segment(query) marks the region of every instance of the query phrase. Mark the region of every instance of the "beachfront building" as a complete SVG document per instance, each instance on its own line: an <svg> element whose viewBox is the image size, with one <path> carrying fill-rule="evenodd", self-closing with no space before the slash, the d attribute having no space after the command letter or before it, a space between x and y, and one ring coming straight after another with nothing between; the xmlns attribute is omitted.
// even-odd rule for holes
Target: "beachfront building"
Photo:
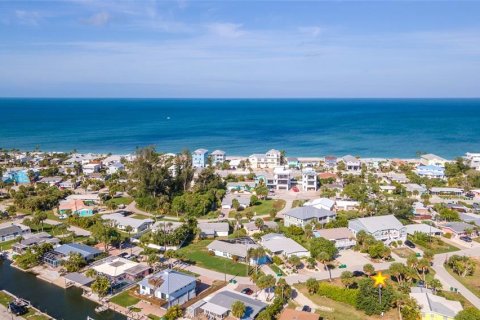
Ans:
<svg viewBox="0 0 480 320"><path fill-rule="evenodd" d="M317 174L314 169L309 168L302 171L302 190L305 191L317 191L318 187Z"/></svg>
<svg viewBox="0 0 480 320"><path fill-rule="evenodd" d="M273 168L277 167L281 165L281 152L275 149L271 149L265 154L253 154L248 157L248 159L252 168Z"/></svg>
<svg viewBox="0 0 480 320"><path fill-rule="evenodd" d="M211 153L212 161L213 164L220 164L226 161L226 152L221 150L216 150Z"/></svg>
<svg viewBox="0 0 480 320"><path fill-rule="evenodd" d="M89 163L82 166L82 172L87 175L91 175L91 174L99 172L101 168L101 164L97 163Z"/></svg>
<svg viewBox="0 0 480 320"><path fill-rule="evenodd" d="M187 314L194 314L194 318L198 317L199 314L203 313L206 319L210 319L219 320L227 318L231 312L233 304L238 301L242 302L245 307L245 312L241 320L252 320L256 318L259 313L267 307L267 304L261 301L240 293L228 290L215 293L209 300L206 299L201 301L195 305L196 309L201 309L196 312L190 308L187 310Z"/></svg>
<svg viewBox="0 0 480 320"><path fill-rule="evenodd" d="M384 216L378 216L362 218L355 219L348 222L348 228L356 235L359 231L364 230L368 234L372 235L376 240L380 240L388 244L394 241L400 241L405 242L407 235L406 228L402 224L394 215L386 215Z"/></svg>
<svg viewBox="0 0 480 320"><path fill-rule="evenodd" d="M198 223L197 227L200 231L200 237L202 238L223 237L227 237L229 233L229 226L228 222L201 222L203 223Z"/></svg>
<svg viewBox="0 0 480 320"><path fill-rule="evenodd" d="M422 320L454 320L456 315L463 310L463 308L460 302L446 299L443 297L436 295L429 289L421 287L412 287L411 290L410 297L414 299L417 303L420 308Z"/></svg>
<svg viewBox="0 0 480 320"><path fill-rule="evenodd" d="M301 207L294 208L284 213L284 225L287 227L291 225L302 227L310 223L319 223L324 224L336 218L336 213L332 211L323 209L319 209L313 206L305 206Z"/></svg>
<svg viewBox="0 0 480 320"><path fill-rule="evenodd" d="M13 224L9 225L4 225L0 227L0 243L16 239L17 237L21 237L25 234L27 234L31 232L30 228L20 224Z"/></svg>
<svg viewBox="0 0 480 320"><path fill-rule="evenodd" d="M298 158L294 157L288 157L287 160L287 166L290 168L294 169L298 169L300 167L300 163Z"/></svg>
<svg viewBox="0 0 480 320"><path fill-rule="evenodd" d="M425 154L420 156L420 163L424 166L434 166L445 167L445 164L450 161L445 159L434 154Z"/></svg>
<svg viewBox="0 0 480 320"><path fill-rule="evenodd" d="M204 168L207 166L208 162L208 158L209 154L208 155L208 150L204 149L196 149L192 154L192 166L195 168Z"/></svg>
<svg viewBox="0 0 480 320"><path fill-rule="evenodd" d="M125 170L125 166L120 162L116 162L109 164L107 167L107 173L110 174L114 174Z"/></svg>
<svg viewBox="0 0 480 320"><path fill-rule="evenodd" d="M274 255L281 255L287 258L294 255L300 257L310 257L310 252L305 248L292 239L284 236L283 234L274 233L270 233L261 237L260 243L263 247Z"/></svg>
<svg viewBox="0 0 480 320"><path fill-rule="evenodd" d="M445 171L443 167L439 166L431 165L427 165L429 166L418 166L415 171L415 173L421 177L432 178L444 179L445 177Z"/></svg>
<svg viewBox="0 0 480 320"><path fill-rule="evenodd" d="M247 237L238 238L229 240L215 240L208 245L207 249L215 255L221 257L229 259L237 259L243 262L247 261L248 254L249 250L258 248L260 246L254 242L251 238ZM250 264L254 265L258 265L263 264L267 262L267 256L263 257L260 257L257 259L250 258Z"/></svg>
<svg viewBox="0 0 480 320"><path fill-rule="evenodd" d="M480 171L480 153L473 153L467 152L464 158L469 166L474 169L478 171Z"/></svg>
<svg viewBox="0 0 480 320"><path fill-rule="evenodd" d="M355 236L352 231L345 227L340 228L322 229L314 231L314 237L321 237L333 242L334 242L335 246L338 250L350 249L356 245L356 240Z"/></svg>
<svg viewBox="0 0 480 320"><path fill-rule="evenodd" d="M125 216L121 213L117 212L115 213L102 215L102 219L111 221L117 228L125 232L130 225L133 233L137 233L145 231L152 226L154 222L151 218L141 219L132 218L128 216Z"/></svg>
<svg viewBox="0 0 480 320"><path fill-rule="evenodd" d="M337 162L337 157L333 156L327 156L324 158L325 166L327 167L331 169L332 169L336 168Z"/></svg>
<svg viewBox="0 0 480 320"><path fill-rule="evenodd" d="M354 172L361 170L361 161L355 157L354 157L350 155L345 155L341 160L345 163L346 169L347 171Z"/></svg>
<svg viewBox="0 0 480 320"><path fill-rule="evenodd" d="M160 299L166 302L162 307L167 308L174 305L181 305L190 300L196 297L196 289L197 281L193 276L174 270L167 269L149 276L148 276L139 282L139 294Z"/></svg>
<svg viewBox="0 0 480 320"><path fill-rule="evenodd" d="M278 190L289 190L291 186L291 171L283 168L284 167L276 167L274 170L274 179L275 189Z"/></svg>

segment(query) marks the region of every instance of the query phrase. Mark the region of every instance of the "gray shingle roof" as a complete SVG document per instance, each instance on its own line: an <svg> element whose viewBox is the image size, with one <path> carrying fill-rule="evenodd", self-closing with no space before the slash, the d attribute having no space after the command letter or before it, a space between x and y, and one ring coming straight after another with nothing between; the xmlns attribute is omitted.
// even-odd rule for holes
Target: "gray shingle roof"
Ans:
<svg viewBox="0 0 480 320"><path fill-rule="evenodd" d="M243 302L246 308L246 310L243 319L254 319L259 312L266 308L267 304L261 301L253 299L245 295L238 293L230 291L222 291L213 296L208 302L231 310L231 307L234 302L239 301Z"/></svg>
<svg viewBox="0 0 480 320"><path fill-rule="evenodd" d="M154 274L147 277L140 281L139 284L154 290L161 292L165 294L170 294L196 281L195 277L173 270L167 269ZM148 280L159 279L163 280L158 288Z"/></svg>
<svg viewBox="0 0 480 320"><path fill-rule="evenodd" d="M312 206L307 206L303 207L298 207L290 210L283 215L290 216L303 220L306 220L314 218L323 218L327 217L336 216L336 213L328 210L323 209L319 209Z"/></svg>
<svg viewBox="0 0 480 320"><path fill-rule="evenodd" d="M0 229L0 236L5 236L12 235L18 233L16 234L20 234L22 233L22 229L20 227L13 225L12 226L8 226Z"/></svg>

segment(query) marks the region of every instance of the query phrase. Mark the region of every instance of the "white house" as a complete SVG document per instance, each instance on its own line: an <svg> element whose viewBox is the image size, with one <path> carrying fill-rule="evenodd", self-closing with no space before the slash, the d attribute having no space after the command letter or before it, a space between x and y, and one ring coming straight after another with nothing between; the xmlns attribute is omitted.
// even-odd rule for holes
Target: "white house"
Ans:
<svg viewBox="0 0 480 320"><path fill-rule="evenodd" d="M302 190L305 191L317 191L318 187L317 174L314 169L308 168L302 171Z"/></svg>
<svg viewBox="0 0 480 320"><path fill-rule="evenodd" d="M203 223L198 223L197 227L200 229L200 233L201 237L227 237L229 233L229 226L228 222L201 222Z"/></svg>
<svg viewBox="0 0 480 320"><path fill-rule="evenodd" d="M214 253L214 255L225 258L230 259L234 259L235 256L239 261L245 262L247 259L249 250L254 249L260 247L254 241L247 237L242 238L238 238L229 240L215 240L210 243L207 247L209 251ZM250 264L260 264L267 260L263 257L256 260L250 257Z"/></svg>
<svg viewBox="0 0 480 320"><path fill-rule="evenodd" d="M420 157L420 163L425 166L437 166L444 167L445 165L445 163L449 162L449 161L445 159L434 154L425 154Z"/></svg>
<svg viewBox="0 0 480 320"><path fill-rule="evenodd" d="M369 234L371 234L376 240L380 240L386 243L386 244L390 244L391 242L401 240L403 243L406 239L407 235L406 229L399 220L392 215L387 215L383 216L378 216L362 218L355 219L348 222L348 227L356 236L359 231L363 230Z"/></svg>
<svg viewBox="0 0 480 320"><path fill-rule="evenodd" d="M300 257L309 257L310 255L309 251L305 248L292 239L286 237L282 234L275 233L271 233L261 237L260 243L265 249L269 251L274 255L282 255L288 258L293 255Z"/></svg>
<svg viewBox="0 0 480 320"><path fill-rule="evenodd" d="M327 198L320 198L312 200L311 200L304 203L303 206L312 206L316 208L321 209L332 211L334 210L335 205L335 201Z"/></svg>
<svg viewBox="0 0 480 320"><path fill-rule="evenodd" d="M278 190L289 190L291 185L291 171L283 168L284 167L276 167L274 170L274 179L275 189Z"/></svg>
<svg viewBox="0 0 480 320"><path fill-rule="evenodd" d="M281 152L277 150L273 149L271 149L265 154L253 154L248 157L248 159L252 168L273 168L277 167L281 165Z"/></svg>
<svg viewBox="0 0 480 320"><path fill-rule="evenodd" d="M284 225L287 227L291 225L295 225L301 227L303 227L309 223L319 223L324 224L336 218L336 213L332 211L321 209L311 206L300 207L294 208L284 213Z"/></svg>
<svg viewBox="0 0 480 320"><path fill-rule="evenodd" d="M345 163L347 172L348 171L357 171L361 170L361 161L358 159L350 155L349 155L342 157L342 161Z"/></svg>
<svg viewBox="0 0 480 320"><path fill-rule="evenodd" d="M356 245L356 241L355 236L348 228L343 227L341 228L322 229L314 231L315 237L321 237L326 239L335 243L335 247L340 250L343 249L348 249L353 247Z"/></svg>
<svg viewBox="0 0 480 320"><path fill-rule="evenodd" d="M115 226L119 229L125 231L129 225L132 229L132 233L136 233L144 231L150 228L150 227L154 222L153 220L148 218L146 219L138 219L129 217L124 215L120 213L114 213L102 215L102 219L112 221Z"/></svg>
<svg viewBox="0 0 480 320"><path fill-rule="evenodd" d="M101 165L97 163L89 163L83 165L82 168L83 173L87 175L95 173L100 171Z"/></svg>
<svg viewBox="0 0 480 320"><path fill-rule="evenodd" d="M445 171L443 167L439 166L431 165L427 165L429 166L418 166L415 171L416 174L422 177L444 179L445 177Z"/></svg>
<svg viewBox="0 0 480 320"><path fill-rule="evenodd" d="M470 167L478 171L480 171L480 153L473 153L467 152L464 158Z"/></svg>
<svg viewBox="0 0 480 320"><path fill-rule="evenodd" d="M352 200L340 200L340 199L335 201L335 205L336 211L342 211L355 210L359 207L360 203L358 201Z"/></svg>
<svg viewBox="0 0 480 320"><path fill-rule="evenodd" d="M107 168L107 173L109 174L113 174L118 172L123 171L125 170L125 166L120 162L115 162L110 164L109 164Z"/></svg>

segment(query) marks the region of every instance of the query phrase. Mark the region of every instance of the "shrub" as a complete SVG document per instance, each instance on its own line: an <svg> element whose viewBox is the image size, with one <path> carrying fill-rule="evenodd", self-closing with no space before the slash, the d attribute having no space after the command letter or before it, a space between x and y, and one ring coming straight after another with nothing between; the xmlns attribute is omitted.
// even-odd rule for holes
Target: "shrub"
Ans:
<svg viewBox="0 0 480 320"><path fill-rule="evenodd" d="M452 235L451 233L445 233L443 236L448 239L451 239Z"/></svg>
<svg viewBox="0 0 480 320"><path fill-rule="evenodd" d="M272 262L276 265L281 265L283 264L283 260L279 257L277 256L273 256L272 258Z"/></svg>
<svg viewBox="0 0 480 320"><path fill-rule="evenodd" d="M358 293L358 289L343 288L324 282L319 282L317 293L320 295L324 296L333 300L349 304L349 305L356 306L356 302Z"/></svg>

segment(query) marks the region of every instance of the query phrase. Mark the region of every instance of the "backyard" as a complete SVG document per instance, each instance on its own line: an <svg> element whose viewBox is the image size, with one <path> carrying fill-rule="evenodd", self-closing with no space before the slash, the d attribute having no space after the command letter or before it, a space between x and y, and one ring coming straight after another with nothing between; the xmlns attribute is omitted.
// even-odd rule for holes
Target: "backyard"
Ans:
<svg viewBox="0 0 480 320"><path fill-rule="evenodd" d="M195 263L195 265L201 267L223 273L226 272L227 274L239 276L247 276L247 266L242 263L234 262L229 259L210 255L207 248L208 244L212 242L212 240L202 240L195 243L191 243L191 244L178 250L177 252L185 256L189 260Z"/></svg>
<svg viewBox="0 0 480 320"><path fill-rule="evenodd" d="M254 205L255 206L248 207L244 210L238 212L241 213L243 217L245 217L247 212L251 212L258 216L259 215L268 215L274 208L277 212L281 210L285 207L285 200L279 199L275 200L271 199L267 200L259 200L258 204ZM234 210L229 213L229 218L233 218L235 217L236 211Z"/></svg>
<svg viewBox="0 0 480 320"><path fill-rule="evenodd" d="M137 304L140 300L139 298L132 296L128 290L124 291L110 299L110 303L111 302L124 307L128 307Z"/></svg>

